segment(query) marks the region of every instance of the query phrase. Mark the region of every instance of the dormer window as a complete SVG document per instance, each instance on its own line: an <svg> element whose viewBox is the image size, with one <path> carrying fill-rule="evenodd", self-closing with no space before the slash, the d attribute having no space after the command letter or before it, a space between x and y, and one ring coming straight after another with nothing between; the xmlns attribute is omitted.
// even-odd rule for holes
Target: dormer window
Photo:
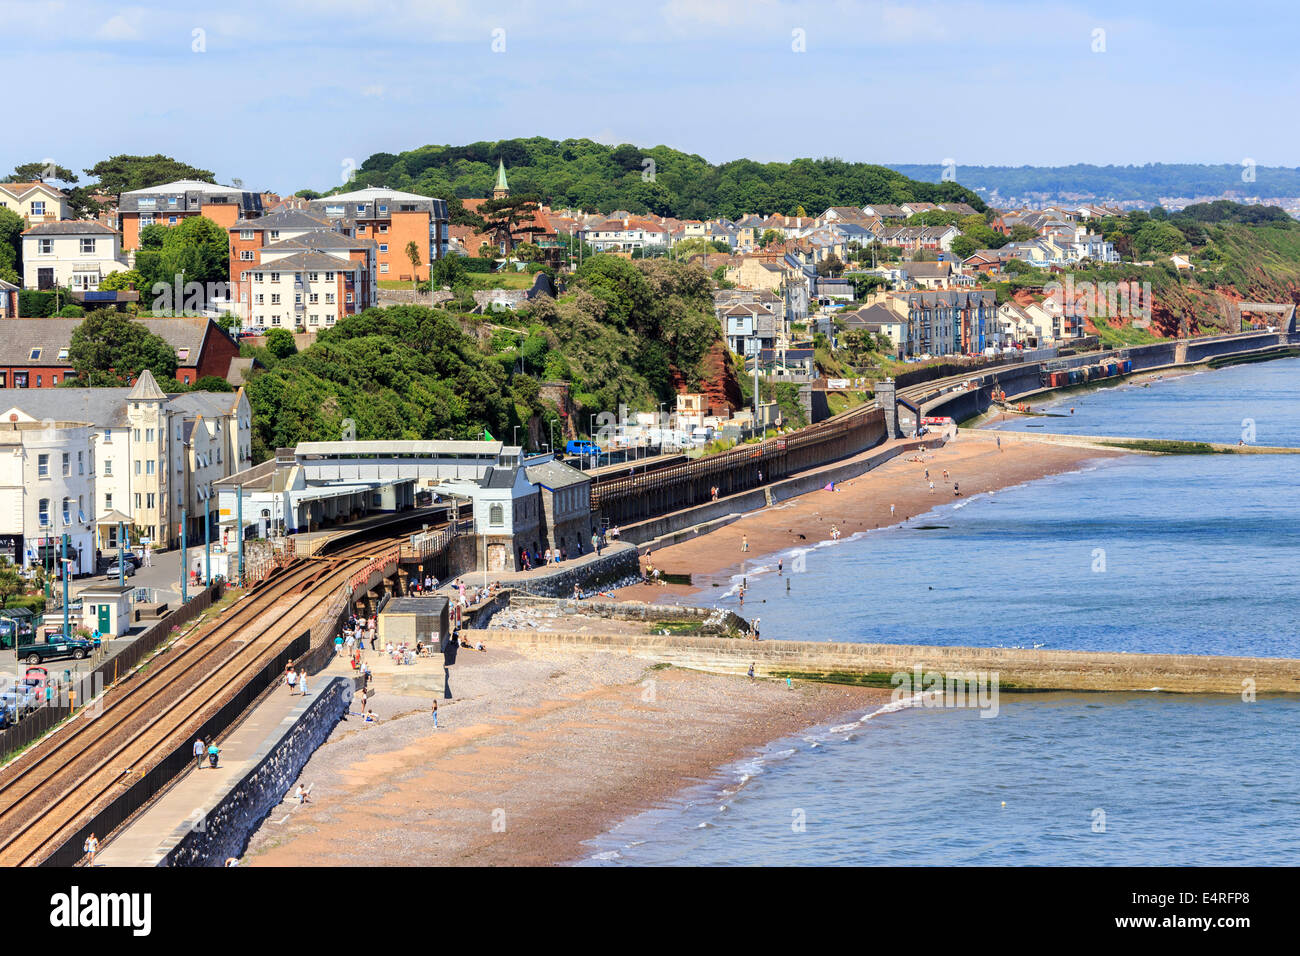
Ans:
<svg viewBox="0 0 1300 956"><path fill-rule="evenodd" d="M58 352L58 360L62 362L63 361L67 361L69 353L69 349L65 348L61 348Z"/></svg>
<svg viewBox="0 0 1300 956"><path fill-rule="evenodd" d="M190 349L188 348L180 348L177 352L178 361L184 362L188 360Z"/></svg>
<svg viewBox="0 0 1300 956"><path fill-rule="evenodd" d="M29 361L36 361L40 359L42 351L42 349L38 347L30 350L29 357Z"/></svg>

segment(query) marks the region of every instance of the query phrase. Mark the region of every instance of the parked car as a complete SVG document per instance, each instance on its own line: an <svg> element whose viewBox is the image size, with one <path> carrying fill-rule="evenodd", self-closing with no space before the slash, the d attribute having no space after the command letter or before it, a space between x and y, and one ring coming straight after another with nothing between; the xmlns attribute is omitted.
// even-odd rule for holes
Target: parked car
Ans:
<svg viewBox="0 0 1300 956"><path fill-rule="evenodd" d="M587 440L569 440L566 445L566 453L570 455L588 456L604 454L603 450L594 442Z"/></svg>
<svg viewBox="0 0 1300 956"><path fill-rule="evenodd" d="M41 640L28 644L20 644L16 649L16 658L30 665L38 665L47 660L70 657L77 660L84 659L94 651L95 646L93 642L77 638L64 639L61 635L45 635Z"/></svg>
<svg viewBox="0 0 1300 956"><path fill-rule="evenodd" d="M32 688L23 683L18 683L9 685L0 691L0 707L7 711L12 711L20 717L32 712L42 703L42 699L36 695Z"/></svg>
<svg viewBox="0 0 1300 956"><path fill-rule="evenodd" d="M121 577L123 566L120 566L118 561L114 560L107 569L105 576L110 579ZM128 558L124 563L124 570L126 578L134 575L136 568L135 564Z"/></svg>

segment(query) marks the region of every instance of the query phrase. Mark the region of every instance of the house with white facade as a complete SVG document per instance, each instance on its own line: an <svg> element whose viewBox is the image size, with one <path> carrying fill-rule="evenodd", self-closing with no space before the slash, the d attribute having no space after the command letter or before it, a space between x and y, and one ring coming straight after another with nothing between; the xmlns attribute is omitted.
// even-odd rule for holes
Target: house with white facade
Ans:
<svg viewBox="0 0 1300 956"><path fill-rule="evenodd" d="M94 221L66 220L33 226L22 233L24 288L46 290L63 286L82 291L96 291L102 279L111 273L129 269L128 263L121 250L121 237L116 231Z"/></svg>
<svg viewBox="0 0 1300 956"><path fill-rule="evenodd" d="M71 217L66 195L60 190L43 182L37 181L24 183L0 183L0 208L6 208L21 216L28 225L60 221Z"/></svg>
<svg viewBox="0 0 1300 956"><path fill-rule="evenodd" d="M245 322L246 327L256 330L303 327L308 332L330 327L346 316L359 313L372 303L366 266L357 261L320 252L276 250L287 254L280 255L264 250L262 267L247 273L248 307Z"/></svg>
<svg viewBox="0 0 1300 956"><path fill-rule="evenodd" d="M62 536L67 535L66 554L72 574L86 574L95 571L95 533L93 510L95 491L95 426L85 421L44 420L14 420L8 416L0 425L0 554L22 567L41 564L56 570L64 553Z"/></svg>

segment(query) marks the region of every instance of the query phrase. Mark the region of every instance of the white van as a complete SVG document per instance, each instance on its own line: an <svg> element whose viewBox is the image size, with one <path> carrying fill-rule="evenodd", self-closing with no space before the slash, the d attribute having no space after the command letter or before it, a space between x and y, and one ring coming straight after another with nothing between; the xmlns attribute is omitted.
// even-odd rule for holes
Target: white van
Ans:
<svg viewBox="0 0 1300 956"><path fill-rule="evenodd" d="M706 445L714 438L715 432L711 426L696 426L691 433L691 441L693 445L700 446Z"/></svg>

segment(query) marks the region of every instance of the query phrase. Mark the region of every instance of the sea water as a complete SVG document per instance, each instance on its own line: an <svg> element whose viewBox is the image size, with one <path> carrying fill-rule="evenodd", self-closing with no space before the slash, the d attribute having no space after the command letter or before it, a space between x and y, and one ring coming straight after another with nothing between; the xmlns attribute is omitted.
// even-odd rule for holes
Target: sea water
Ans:
<svg viewBox="0 0 1300 956"><path fill-rule="evenodd" d="M891 705L788 738L593 841L585 862L596 864L1293 864L1300 844L1300 700L1289 697L1184 696L1151 692L1143 694L1001 694L994 720L971 708ZM774 556L757 559L715 583L702 600L761 618L763 637L1138 652L1300 657L1300 455L1198 455L1103 459L1070 473L943 504L903 525L784 552L781 576ZM1300 447L1300 360L1283 360L1068 396L1041 409L1066 416L1021 420L1003 427L1028 430L1041 421L1049 431ZM748 583L741 611L737 584Z"/></svg>

